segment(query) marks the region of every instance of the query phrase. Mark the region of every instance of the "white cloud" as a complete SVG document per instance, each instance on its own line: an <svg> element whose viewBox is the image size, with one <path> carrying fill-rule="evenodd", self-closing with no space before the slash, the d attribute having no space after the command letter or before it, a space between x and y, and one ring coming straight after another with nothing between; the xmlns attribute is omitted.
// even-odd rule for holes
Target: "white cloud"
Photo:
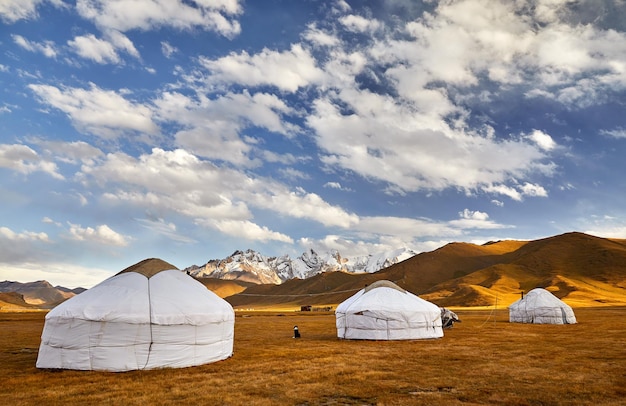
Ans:
<svg viewBox="0 0 626 406"><path fill-rule="evenodd" d="M344 256L353 256L364 255L397 249L401 247L411 248L418 251L430 251L462 236L469 230L482 230L511 228L512 226L498 223L490 220L487 213L466 209L459 213L459 219L447 221L436 221L424 218L411 218L384 216L361 216L359 222L350 228L355 238L331 234L320 240L302 238L297 242L303 247L312 247L321 252L336 249Z"/></svg>
<svg viewBox="0 0 626 406"><path fill-rule="evenodd" d="M478 211L472 211L468 209L464 209L459 215L460 219L450 221L449 224L460 229L493 229L510 228L511 226L500 224L489 219L489 215L486 213Z"/></svg>
<svg viewBox="0 0 626 406"><path fill-rule="evenodd" d="M463 219L476 220L480 221L484 221L488 220L489 216L488 214L483 212L477 211L472 211L466 208L461 213L460 211L459 216Z"/></svg>
<svg viewBox="0 0 626 406"><path fill-rule="evenodd" d="M614 227L608 226L604 228L597 228L584 231L584 233L596 236L603 238L609 238L626 239L626 226Z"/></svg>
<svg viewBox="0 0 626 406"><path fill-rule="evenodd" d="M290 153L278 153L267 150L263 150L262 154L264 161L272 163L281 163L285 165L291 165L299 161L306 160L309 158L305 157L298 157ZM290 172L296 173L298 171L290 167L286 167L288 168L284 168L285 171ZM254 142L254 140L249 140L250 144ZM310 177L306 174L305 179Z"/></svg>
<svg viewBox="0 0 626 406"><path fill-rule="evenodd" d="M182 234L178 232L176 224L171 222L167 223L164 219L160 218L156 219L134 219L144 227L159 234L163 235L174 241L182 243L196 243L197 241Z"/></svg>
<svg viewBox="0 0 626 406"><path fill-rule="evenodd" d="M579 219L579 228L585 233L604 238L611 238L626 239L626 221L623 220L624 216L620 213L616 214L593 215L588 218Z"/></svg>
<svg viewBox="0 0 626 406"><path fill-rule="evenodd" d="M116 64L120 62L120 58L115 47L110 42L96 38L93 34L90 34L85 36L78 36L68 42L69 47L73 49L79 56L93 61L100 64L104 64L111 63Z"/></svg>
<svg viewBox="0 0 626 406"><path fill-rule="evenodd" d="M339 45L339 40L337 37L330 34L320 29L313 23L308 26L306 31L302 35L305 40L317 46L321 46L332 47Z"/></svg>
<svg viewBox="0 0 626 406"><path fill-rule="evenodd" d="M361 16L355 15L349 15L340 18L339 21L349 31L361 33L371 33L372 31L376 31L382 28L382 23L374 19L367 19Z"/></svg>
<svg viewBox="0 0 626 406"><path fill-rule="evenodd" d="M7 168L23 174L28 174L40 171L48 174L56 179L63 180L64 176L59 171L57 165L53 162L41 158L38 153L26 145L16 144L0 144L0 167Z"/></svg>
<svg viewBox="0 0 626 406"><path fill-rule="evenodd" d="M241 93L227 93L215 99L204 98L194 99L178 93L164 92L160 98L154 101L156 114L163 122L174 122L183 128L175 134L176 144L180 147L202 157L230 162L242 166L256 166L260 164L252 156L254 139L243 137L243 131L251 126L260 127L291 138L300 129L283 120L283 116L292 113L292 109L283 101L276 96L266 93L251 94L245 91Z"/></svg>
<svg viewBox="0 0 626 406"><path fill-rule="evenodd" d="M323 238L318 240L307 238L302 238L298 240L298 244L303 251L312 249L319 253L324 253L329 251L336 250L344 257L350 257L365 256L376 253L387 251L391 249L389 245L379 242L354 241L338 235L328 235ZM397 249L398 245L392 248Z"/></svg>
<svg viewBox="0 0 626 406"><path fill-rule="evenodd" d="M19 263L23 261L27 261L37 256L40 251L44 251L43 247L51 243L48 235L43 232L28 231L16 232L9 228L4 226L0 226L0 264L12 264Z"/></svg>
<svg viewBox="0 0 626 406"><path fill-rule="evenodd" d="M204 220L202 223L213 227L221 232L232 236L249 240L260 241L278 241L292 244L293 242L292 238L282 233L273 231L264 226L263 227L249 221L223 220Z"/></svg>
<svg viewBox="0 0 626 406"><path fill-rule="evenodd" d="M3 0L0 4L0 18L6 22L13 23L22 19L33 19L38 16L36 8L46 0Z"/></svg>
<svg viewBox="0 0 626 406"><path fill-rule="evenodd" d="M7 240L15 242L16 241L42 241L46 242L49 241L46 233L40 232L32 232L26 231L21 233L17 233L6 227L0 227L0 237Z"/></svg>
<svg viewBox="0 0 626 406"><path fill-rule="evenodd" d="M91 84L89 89L75 88L68 87L60 88L54 86L30 84L29 88L38 96L41 101L66 113L70 118L74 126L80 131L90 133L106 139L115 139L128 132L135 132L153 135L158 132L158 128L152 120L152 113L149 107L128 100L116 92L99 88L96 84Z"/></svg>
<svg viewBox="0 0 626 406"><path fill-rule="evenodd" d="M76 196L79 202L80 206L86 206L88 203L88 199L82 194L81 193L77 193Z"/></svg>
<svg viewBox="0 0 626 406"><path fill-rule="evenodd" d="M254 182L262 187L262 193L255 193L250 196L247 192L243 192L247 201L259 208L271 210L277 213L300 219L308 219L313 220L327 226L332 226L344 228L356 227L359 222L359 216L347 212L339 206L334 206L326 202L318 195L314 193L309 193L299 188L294 191L278 184L265 184L261 186L258 182ZM235 192L237 196L241 192Z"/></svg>
<svg viewBox="0 0 626 406"><path fill-rule="evenodd" d="M99 225L95 228L89 227L83 228L82 225L69 223L69 230L70 238L77 241L83 241L98 244L110 245L123 247L128 245L130 238L116 232L106 225Z"/></svg>
<svg viewBox="0 0 626 406"><path fill-rule="evenodd" d="M608 136L619 139L626 139L626 128L620 127L610 130L600 130L600 134L607 136Z"/></svg>
<svg viewBox="0 0 626 406"><path fill-rule="evenodd" d="M400 217L384 216L366 216L360 218L359 223L352 227L354 230L372 235L381 235L394 236L408 242L417 237L422 238L436 236L459 236L461 232L445 222L437 222L427 219L416 219Z"/></svg>
<svg viewBox="0 0 626 406"><path fill-rule="evenodd" d="M140 58L139 53L130 39L126 36L120 32L116 30L109 30L104 32L107 38L116 48L124 51L132 56L136 58Z"/></svg>
<svg viewBox="0 0 626 406"><path fill-rule="evenodd" d="M542 186L526 182L525 184L521 186L521 189L524 195L534 197L547 197L548 195L547 191Z"/></svg>
<svg viewBox="0 0 626 406"><path fill-rule="evenodd" d="M352 189L346 187L341 185L339 182L328 182L323 185L324 188L328 188L346 191L352 191Z"/></svg>
<svg viewBox="0 0 626 406"><path fill-rule="evenodd" d="M251 207L258 208L298 219L308 219L329 226L348 228L358 223L358 216L326 202L317 194L308 193L301 189L292 190L277 182L259 177L251 177L244 172L215 166L183 150L167 151L155 148L151 153L136 158L120 153L111 153L101 162L83 166L82 180L87 183L94 182L106 191L103 196L112 204L129 204L156 212L170 210L188 217L199 223L222 221L231 228L252 219ZM258 232L251 234L261 236L265 234Z"/></svg>
<svg viewBox="0 0 626 406"><path fill-rule="evenodd" d="M161 49L164 56L169 59L170 58L176 53L179 51L176 47L171 45L170 43L166 41L162 41L161 44Z"/></svg>
<svg viewBox="0 0 626 406"><path fill-rule="evenodd" d="M321 158L325 164L351 170L367 178L382 180L396 186L402 191L408 192L428 189L439 190L452 187L469 190L482 188L492 183L502 183L513 176L520 176L539 171L550 171L542 162L546 157L540 148L525 142L512 140L499 141L486 134L455 130L446 123L443 116L423 114L409 105L401 104L386 97L363 91L343 91L340 96L342 101L353 109L354 114L344 115L338 105L327 99L316 100L314 113L308 117L308 123L316 132L318 145L325 154Z"/></svg>
<svg viewBox="0 0 626 406"><path fill-rule="evenodd" d="M450 242L449 240L406 240L400 237L390 236L386 235L380 236L373 241L354 240L337 235L330 234L320 239L302 238L298 240L298 245L304 251L312 249L319 253L325 253L332 250L336 250L345 258L352 258L360 256L366 256L396 250L403 247L411 249L418 253L432 251Z"/></svg>
<svg viewBox="0 0 626 406"><path fill-rule="evenodd" d="M90 163L94 160L104 156L103 152L97 148L83 141L75 141L71 142L48 140L31 137L27 139L31 143L40 147L44 150L46 155L51 156L56 160L66 163L73 164L86 163Z"/></svg>
<svg viewBox="0 0 626 406"><path fill-rule="evenodd" d="M488 193L493 193L502 195L507 196L512 199L516 201L522 201L522 194L517 190L515 188L500 184L496 185L487 185L482 188L482 190Z"/></svg>
<svg viewBox="0 0 626 406"><path fill-rule="evenodd" d="M542 149L548 151L553 149L558 145L554 141L551 136L539 130L535 130L527 137L534 142Z"/></svg>
<svg viewBox="0 0 626 406"><path fill-rule="evenodd" d="M50 41L38 42L34 42L30 41L23 37L19 35L14 34L12 37L15 43L21 47L31 52L39 52L47 57L51 58L55 58L58 52L57 51L54 42Z"/></svg>
<svg viewBox="0 0 626 406"><path fill-rule="evenodd" d="M299 44L295 44L287 51L281 52L265 49L256 55L251 55L244 51L238 54L233 52L227 56L213 60L203 57L199 59L200 64L210 72L210 76L206 79L211 83L225 84L236 83L242 86L258 86L267 85L274 86L283 91L294 92L302 87L317 83L323 78L323 74L316 66L315 60L310 53Z"/></svg>
<svg viewBox="0 0 626 406"><path fill-rule="evenodd" d="M563 7L567 5L575 2L575 0L540 0L537 1L533 11L534 11L534 15L537 20L543 23L552 23L558 20L559 14Z"/></svg>
<svg viewBox="0 0 626 406"><path fill-rule="evenodd" d="M291 180L300 180L304 179L307 180L312 178L308 173L288 167L284 167L286 168L282 168L278 169L278 171L281 175L283 178Z"/></svg>
<svg viewBox="0 0 626 406"><path fill-rule="evenodd" d="M241 29L239 22L234 19L242 12L242 8L237 0L210 1L202 0L196 0L192 3L181 0L77 0L76 9L82 17L91 20L102 29L113 29L123 32L137 29L147 31L165 27L189 30L196 28L216 32L230 39L240 33Z"/></svg>

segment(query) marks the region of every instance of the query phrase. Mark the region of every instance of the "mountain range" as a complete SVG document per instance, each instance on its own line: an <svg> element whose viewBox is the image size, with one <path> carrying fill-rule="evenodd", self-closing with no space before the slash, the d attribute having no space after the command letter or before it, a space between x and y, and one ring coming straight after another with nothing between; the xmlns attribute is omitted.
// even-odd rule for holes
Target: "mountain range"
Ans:
<svg viewBox="0 0 626 406"><path fill-rule="evenodd" d="M241 251L236 251L225 259L216 259L210 260L202 266L192 266L183 270L197 278L211 278L249 282L257 284L279 284L292 279L307 279L313 276L324 272L373 273L414 256L418 253L408 248L401 248L396 250L382 252L372 255L349 258L343 257L336 249L319 255L312 248L293 260L287 255L276 257L267 257L253 250Z"/></svg>
<svg viewBox="0 0 626 406"><path fill-rule="evenodd" d="M421 253L373 273L324 272L303 280L291 279L279 285L252 285L226 298L235 308L253 308L258 309L266 307L314 305L321 306L336 305L368 284L383 279L393 281L401 287L441 306L454 307L507 306L532 288L543 287L573 306L603 306L626 305L626 240L601 238L577 232L573 232L546 238L529 241L506 240L489 242L482 245L460 242L450 243L434 251Z"/></svg>
<svg viewBox="0 0 626 406"><path fill-rule="evenodd" d="M35 308L49 309L77 294L85 290L84 288L69 289L61 286L52 286L48 281L41 281L23 283L11 281L0 281L0 310L37 309Z"/></svg>
<svg viewBox="0 0 626 406"><path fill-rule="evenodd" d="M626 240L602 238L576 232L571 232L547 238L529 241L506 240L489 242L482 245L459 242L451 243L431 252L416 253L405 249L347 260L337 252L320 255L311 250L292 261L288 256L266 257L254 251L236 251L224 260L212 260L201 266L191 266L184 270L238 309L297 308L304 306L333 307L365 286L381 279L393 281L401 287L440 306L453 307L506 307L526 292L536 287L544 287L574 307L605 306L626 306ZM80 292L52 286L44 281L23 284L0 281L0 309L48 308Z"/></svg>

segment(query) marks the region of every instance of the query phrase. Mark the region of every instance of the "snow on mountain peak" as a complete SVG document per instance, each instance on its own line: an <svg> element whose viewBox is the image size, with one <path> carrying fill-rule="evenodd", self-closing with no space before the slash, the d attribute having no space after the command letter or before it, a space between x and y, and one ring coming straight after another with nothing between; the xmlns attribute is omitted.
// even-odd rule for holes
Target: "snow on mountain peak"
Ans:
<svg viewBox="0 0 626 406"><path fill-rule="evenodd" d="M227 258L220 260L215 259L209 261L203 266L193 266L184 270L196 277L207 277L231 280L237 280L262 284L278 284L294 278L305 279L323 272L340 271L354 273L372 273L407 259L417 254L414 250L403 248L370 255L351 258L343 258L337 250L331 250L321 255L312 249L307 250L300 256L292 260L288 255L277 257L267 257L251 249L244 251L237 250Z"/></svg>

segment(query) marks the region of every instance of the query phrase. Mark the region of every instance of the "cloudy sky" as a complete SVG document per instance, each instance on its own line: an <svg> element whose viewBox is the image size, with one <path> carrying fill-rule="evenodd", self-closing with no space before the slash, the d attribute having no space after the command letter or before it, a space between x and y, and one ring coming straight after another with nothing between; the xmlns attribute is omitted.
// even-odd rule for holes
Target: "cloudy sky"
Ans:
<svg viewBox="0 0 626 406"><path fill-rule="evenodd" d="M0 280L30 281L44 279L56 285L88 287L145 258L159 257L181 268L230 255L235 250L252 248L268 256L337 249L345 257L404 247L426 252L452 241L483 242L500 239L536 239L576 230L604 237L626 238L626 7L624 0L427 0L360 1L122 0L1 0L0 13Z"/></svg>

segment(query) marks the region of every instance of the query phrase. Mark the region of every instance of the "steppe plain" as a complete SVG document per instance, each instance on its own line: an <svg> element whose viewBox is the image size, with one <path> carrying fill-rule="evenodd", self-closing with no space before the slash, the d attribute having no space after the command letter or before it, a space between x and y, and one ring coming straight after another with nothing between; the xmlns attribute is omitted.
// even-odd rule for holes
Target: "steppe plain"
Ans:
<svg viewBox="0 0 626 406"><path fill-rule="evenodd" d="M334 312L303 312L284 309L236 313L234 355L227 360L196 367L119 373L39 370L35 366L45 312L0 312L0 404L9 405L120 405L158 405L181 404L208 405L577 405L622 405L626 403L626 351L624 347L626 307L574 308L579 323L574 325L534 325L509 323L507 308L455 309L461 320L440 339L390 342L341 340L336 337ZM292 339L293 325L299 325L302 339Z"/></svg>

